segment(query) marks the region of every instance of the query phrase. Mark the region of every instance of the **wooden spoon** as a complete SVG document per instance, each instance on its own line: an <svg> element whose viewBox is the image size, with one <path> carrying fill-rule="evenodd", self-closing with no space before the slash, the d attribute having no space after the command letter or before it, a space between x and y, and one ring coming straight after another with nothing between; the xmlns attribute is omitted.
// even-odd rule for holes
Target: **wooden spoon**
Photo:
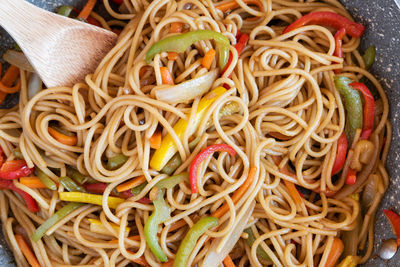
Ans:
<svg viewBox="0 0 400 267"><path fill-rule="evenodd" d="M77 82L84 80L86 74L92 73L106 54L115 44L117 40L117 35L110 31L76 20L43 10L23 0L1 0L0 5L0 25L3 26L19 45L24 53L46 85L47 87L62 86L71 86Z"/></svg>

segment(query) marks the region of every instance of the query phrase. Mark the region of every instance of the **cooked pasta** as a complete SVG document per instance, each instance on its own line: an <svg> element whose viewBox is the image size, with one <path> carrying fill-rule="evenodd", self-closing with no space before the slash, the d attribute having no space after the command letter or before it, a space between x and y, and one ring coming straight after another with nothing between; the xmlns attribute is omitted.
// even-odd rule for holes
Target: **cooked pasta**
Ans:
<svg viewBox="0 0 400 267"><path fill-rule="evenodd" d="M37 74L20 69L20 102L15 108L0 111L0 146L6 160L0 169L0 178L12 179L0 192L0 206L2 227L18 266L29 266L28 258L17 241L19 234L25 238L40 266L126 266L132 263L147 266L260 266L336 266L340 257L352 256L356 263L365 263L372 254L374 242L374 218L379 203L390 182L385 166L391 137L391 125L388 119L388 99L377 79L368 72L365 60L358 49L361 39L350 31L355 24L347 10L336 0L314 1L264 0L232 0L220 2L191 0L124 0L118 11L108 1L104 0L104 7L113 18L108 21L92 11L91 19L119 34L118 43L101 62L95 71L73 87L45 88L32 95L32 87L39 86ZM293 23L308 14L315 17L297 26ZM372 100L365 93L365 86L359 82L367 83ZM344 20L335 22L328 16L338 16ZM324 22L315 14L324 14ZM343 40L338 37L341 30Z"/></svg>

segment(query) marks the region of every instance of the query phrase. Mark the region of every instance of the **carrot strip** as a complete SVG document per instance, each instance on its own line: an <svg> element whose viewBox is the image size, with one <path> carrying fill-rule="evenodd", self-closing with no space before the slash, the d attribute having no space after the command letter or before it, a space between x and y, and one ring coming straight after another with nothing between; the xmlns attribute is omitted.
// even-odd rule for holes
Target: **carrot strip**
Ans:
<svg viewBox="0 0 400 267"><path fill-rule="evenodd" d="M29 263L32 267L41 267L37 259L28 245L22 236L18 234L16 234L15 237L19 247Z"/></svg>
<svg viewBox="0 0 400 267"><path fill-rule="evenodd" d="M157 129L153 134L150 139L150 147L154 149L157 149L161 147L162 135L162 133L160 129Z"/></svg>
<svg viewBox="0 0 400 267"><path fill-rule="evenodd" d="M225 13L226 11L235 9L241 6L234 0L215 6L215 7ZM251 4L255 5L259 8L260 12L263 8L263 7L262 3L258 0L244 0L242 1L248 5L252 5Z"/></svg>
<svg viewBox="0 0 400 267"><path fill-rule="evenodd" d="M210 69L212 63L214 59L216 52L214 49L211 49L207 51L202 60L202 66L207 69Z"/></svg>
<svg viewBox="0 0 400 267"><path fill-rule="evenodd" d="M87 2L77 17L77 18L86 19L86 21L92 11L97 1L98 0L88 0Z"/></svg>
<svg viewBox="0 0 400 267"><path fill-rule="evenodd" d="M173 22L172 24L171 22L170 33L181 33L183 29L183 23L179 22Z"/></svg>
<svg viewBox="0 0 400 267"><path fill-rule="evenodd" d="M128 237L127 238L134 241L139 241L141 240L140 235L137 235ZM118 243L118 239L116 239L108 241L108 243L112 244L116 244Z"/></svg>
<svg viewBox="0 0 400 267"><path fill-rule="evenodd" d="M228 254L223 261L224 265L227 267L235 267L235 265L230 256Z"/></svg>
<svg viewBox="0 0 400 267"><path fill-rule="evenodd" d="M14 86L13 87L5 86L1 81L0 84L0 91L4 93L10 94L15 93L19 91L21 87L21 80L18 80L18 83Z"/></svg>
<svg viewBox="0 0 400 267"><path fill-rule="evenodd" d="M43 188L47 188L43 183L38 177L21 177L19 180L20 183L30 188L40 189Z"/></svg>
<svg viewBox="0 0 400 267"><path fill-rule="evenodd" d="M175 222L170 225L169 231L171 231L171 232L176 230L186 225L188 223L183 219L181 219ZM197 217L198 216L193 214L189 216L192 220L195 220Z"/></svg>
<svg viewBox="0 0 400 267"><path fill-rule="evenodd" d="M283 180L285 185L290 195L293 199L296 204L300 204L302 203L302 199L295 185L291 182L284 179ZM295 174L294 174L288 169L287 164L285 166L279 169L279 171L286 175L290 176L295 177ZM281 157L273 156L274 163L278 165L281 159L279 158Z"/></svg>
<svg viewBox="0 0 400 267"><path fill-rule="evenodd" d="M142 256L134 260L131 261L133 262L146 267L150 267L150 266L146 260L144 256ZM128 251L129 253L134 254L134 252L130 251Z"/></svg>
<svg viewBox="0 0 400 267"><path fill-rule="evenodd" d="M136 177L124 183L117 186L116 188L117 192L122 192L133 188L138 186L146 181L146 180L145 176L141 175L141 176Z"/></svg>
<svg viewBox="0 0 400 267"><path fill-rule="evenodd" d="M257 173L257 169L254 165L253 167L251 167L247 178L243 184L233 193L232 198L231 198L234 204L236 204L239 200L246 192L250 186L254 178ZM219 218L223 216L229 209L228 203L224 203L221 207L216 210L211 216L214 217Z"/></svg>
<svg viewBox="0 0 400 267"><path fill-rule="evenodd" d="M174 52L168 52L168 60L173 61L175 61L178 57L178 53Z"/></svg>
<svg viewBox="0 0 400 267"><path fill-rule="evenodd" d="M50 127L48 129L49 134L55 139L61 143L65 145L69 145L73 146L76 145L77 141L77 137L75 136L71 136L65 135Z"/></svg>
<svg viewBox="0 0 400 267"><path fill-rule="evenodd" d="M343 251L344 247L342 240L336 237L335 236L332 244L331 249L328 255L327 260L325 264L325 267L334 267L337 261L341 255Z"/></svg>
<svg viewBox="0 0 400 267"><path fill-rule="evenodd" d="M169 259L169 261L162 264L162 267L173 267L174 261L172 258L170 261Z"/></svg>
<svg viewBox="0 0 400 267"><path fill-rule="evenodd" d="M171 74L168 68L166 67L160 67L160 71L162 80L162 83L165 84L174 85L174 82Z"/></svg>
<svg viewBox="0 0 400 267"><path fill-rule="evenodd" d="M20 72L19 68L13 65L11 65L7 70L1 80L2 83L6 86L11 86L14 82L19 76Z"/></svg>

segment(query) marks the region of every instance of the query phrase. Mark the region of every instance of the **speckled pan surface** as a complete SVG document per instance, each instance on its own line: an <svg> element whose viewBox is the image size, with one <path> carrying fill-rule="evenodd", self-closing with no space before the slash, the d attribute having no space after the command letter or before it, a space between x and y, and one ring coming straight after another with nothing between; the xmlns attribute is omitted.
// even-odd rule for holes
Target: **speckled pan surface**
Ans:
<svg viewBox="0 0 400 267"><path fill-rule="evenodd" d="M361 46L362 51L371 44L377 45L377 59L372 68L372 72L380 81L386 90L390 103L390 119L393 125L393 138L387 166L391 180L391 184L382 202L377 216L375 236L375 251L383 239L394 238L390 227L382 212L382 208L393 208L400 212L400 112L400 0L341 0L347 7L350 12L358 21L367 26L367 30L364 35ZM69 4L80 8L85 1L79 0L27 0L41 7L50 10L54 10L57 6ZM0 234L0 265L4 267L15 266L11 252L7 249L7 245L1 233ZM379 259L372 259L367 263L362 266L375 267L396 267L400 266L400 251L390 262L384 262ZM0 28L0 56L7 49L13 46L12 41L3 29ZM11 105L17 101L16 96L8 98L6 105Z"/></svg>

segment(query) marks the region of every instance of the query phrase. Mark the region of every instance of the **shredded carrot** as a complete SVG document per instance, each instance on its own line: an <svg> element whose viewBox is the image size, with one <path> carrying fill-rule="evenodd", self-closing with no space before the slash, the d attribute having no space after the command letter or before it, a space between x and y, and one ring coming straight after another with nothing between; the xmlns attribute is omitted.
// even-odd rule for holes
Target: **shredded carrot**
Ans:
<svg viewBox="0 0 400 267"><path fill-rule="evenodd" d="M7 69L7 70L2 78L0 82L0 91L4 93L9 94L15 93L19 91L21 87L21 80L17 80L19 81L13 86L12 85L19 76L20 70L16 66L12 65Z"/></svg>
<svg viewBox="0 0 400 267"><path fill-rule="evenodd" d="M296 204L301 204L302 202L301 196L296 187L293 183L284 179L283 180L285 185L290 195L293 199ZM280 172L282 172L282 173L292 177L296 177L288 168L286 163L286 165L281 168L280 167ZM280 164L281 158L277 156L273 156L273 159L276 165Z"/></svg>
<svg viewBox="0 0 400 267"><path fill-rule="evenodd" d="M77 137L75 135L73 136L69 136L59 132L56 130L50 127L48 129L49 134L58 141L63 144L72 146L76 145L77 141Z"/></svg>
<svg viewBox="0 0 400 267"><path fill-rule="evenodd" d="M210 69L212 63L214 59L216 52L214 49L211 49L207 51L202 60L202 66L207 69Z"/></svg>
<svg viewBox="0 0 400 267"><path fill-rule="evenodd" d="M37 259L31 249L26 242L22 236L18 234L16 234L15 237L19 247L29 263L32 267L40 267L40 265Z"/></svg>
<svg viewBox="0 0 400 267"><path fill-rule="evenodd" d="M12 87L6 86L1 82L0 83L0 91L4 93L10 94L15 93L19 91L21 87L21 80L18 80L18 83Z"/></svg>
<svg viewBox="0 0 400 267"><path fill-rule="evenodd" d="M175 61L178 57L178 53L176 52L168 52L168 60L173 61Z"/></svg>
<svg viewBox="0 0 400 267"><path fill-rule="evenodd" d="M257 173L257 168L254 166L250 168L248 176L244 183L233 193L232 198L231 198L234 204L238 202L240 198L244 195L250 186L253 180ZM212 216L218 218L222 217L229 209L229 207L227 203L225 203L213 213Z"/></svg>
<svg viewBox="0 0 400 267"><path fill-rule="evenodd" d="M122 192L131 189L140 185L146 181L146 180L145 176L141 175L141 176L136 177L124 183L117 186L116 188L117 192Z"/></svg>
<svg viewBox="0 0 400 267"><path fill-rule="evenodd" d="M186 225L188 223L183 219L181 219L175 222L170 225L169 231L171 231L171 232L176 230ZM195 220L198 216L194 214L193 214L189 216L192 219L190 220Z"/></svg>
<svg viewBox="0 0 400 267"><path fill-rule="evenodd" d="M183 23L179 22L173 22L172 24L171 22L170 33L181 33L183 29Z"/></svg>
<svg viewBox="0 0 400 267"><path fill-rule="evenodd" d="M174 261L172 258L170 261L169 259L169 261L162 264L162 267L173 267Z"/></svg>
<svg viewBox="0 0 400 267"><path fill-rule="evenodd" d="M171 74L168 68L166 67L160 67L160 71L162 80L162 83L165 84L174 85L174 82Z"/></svg>
<svg viewBox="0 0 400 267"><path fill-rule="evenodd" d="M77 17L77 18L86 19L86 21L92 11L97 1L98 0L88 0L87 2Z"/></svg>
<svg viewBox="0 0 400 267"><path fill-rule="evenodd" d="M226 12L229 10L233 10L239 7L240 5L234 0L227 2L216 6L216 8L220 10L225 13ZM255 5L260 9L258 10L263 10L263 6L260 0L244 0L242 1L248 5L252 5L251 4Z"/></svg>
<svg viewBox="0 0 400 267"><path fill-rule="evenodd" d="M161 147L162 135L162 133L160 129L157 129L153 134L150 139L150 147L154 149L157 149Z"/></svg>
<svg viewBox="0 0 400 267"><path fill-rule="evenodd" d="M139 241L141 240L140 235L134 235L136 236L131 236L126 238L134 241ZM118 243L118 239L116 239L108 241L108 243L112 244L116 244Z"/></svg>
<svg viewBox="0 0 400 267"><path fill-rule="evenodd" d="M329 253L327 259L325 263L325 267L331 267L335 266L335 265L342 253L344 248L344 245L341 239L334 237L330 252Z"/></svg>
<svg viewBox="0 0 400 267"><path fill-rule="evenodd" d="M20 183L30 188L40 189L43 188L47 188L43 183L38 177L21 177L19 180Z"/></svg>
<svg viewBox="0 0 400 267"><path fill-rule="evenodd" d="M228 254L223 261L224 265L227 267L235 267L235 265L230 256Z"/></svg>
<svg viewBox="0 0 400 267"><path fill-rule="evenodd" d="M133 262L146 267L150 267L150 266L144 256L142 256L134 260L131 261ZM134 252L130 251L128 251L129 253L134 254Z"/></svg>

